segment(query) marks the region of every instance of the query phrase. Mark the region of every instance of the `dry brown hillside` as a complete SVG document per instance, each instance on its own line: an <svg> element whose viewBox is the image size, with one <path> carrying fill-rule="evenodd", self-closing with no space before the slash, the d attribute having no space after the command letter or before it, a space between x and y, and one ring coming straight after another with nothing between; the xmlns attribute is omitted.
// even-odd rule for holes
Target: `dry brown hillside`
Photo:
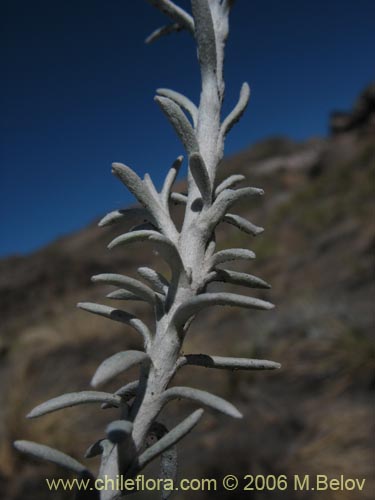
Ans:
<svg viewBox="0 0 375 500"><path fill-rule="evenodd" d="M180 444L180 477L223 477L227 474L286 474L290 479L295 474L326 474L332 477L366 478L364 491L295 491L291 488L284 492L193 492L175 495L176 499L238 498L261 499L357 500L374 498L374 408L373 401L374 377L374 277L373 273L375 133L373 100L366 118L343 126L343 115L333 117L333 135L299 144L280 138L267 140L225 161L221 171L245 174L250 184L267 190L263 200L238 207L238 212L267 229L263 234L253 239L229 225L221 225L219 239L221 246L241 246L255 250L258 259L241 267L264 278L274 286L262 296L275 303L277 308L269 313L214 307L194 321L185 346L185 352L255 357L281 361L282 369L277 372L234 372L186 367L179 373L179 383L208 389L234 402L245 415L241 422L208 413L194 432ZM49 493L44 477L61 477L61 470L20 456L13 451L11 442L16 439L29 439L57 447L81 460L86 447L101 436L112 411L88 405L55 413L34 421L26 421L24 415L38 403L62 393L86 389L99 362L119 350L139 347L139 338L127 327L88 314L75 308L77 301L102 298L103 288L90 282L90 275L103 272L115 272L134 275L137 267L153 261L163 270L162 264L146 245L108 251L105 245L122 230L118 227L102 229L94 224L80 232L64 238L29 256L9 258L0 262L1 363L0 476L1 498L9 500L60 499L71 498L73 494L65 492ZM194 406L176 402L165 416L167 422L175 421ZM147 317L147 308L135 302L131 310ZM125 380L132 380L134 373L124 375ZM141 498L158 498L143 493Z"/></svg>

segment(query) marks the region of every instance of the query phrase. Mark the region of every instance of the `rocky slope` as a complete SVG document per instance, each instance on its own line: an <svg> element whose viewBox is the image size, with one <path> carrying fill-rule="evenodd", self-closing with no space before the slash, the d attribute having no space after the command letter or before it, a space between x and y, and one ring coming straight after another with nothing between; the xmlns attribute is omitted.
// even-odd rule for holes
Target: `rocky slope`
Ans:
<svg viewBox="0 0 375 500"><path fill-rule="evenodd" d="M374 385L373 301L374 295L373 258L374 236L374 178L375 154L373 101L369 100L370 111L358 126L334 127L332 137L297 144L281 137L267 140L225 161L221 171L245 174L251 185L265 188L264 200L238 206L238 212L266 228L265 233L253 239L227 224L220 227L219 241L222 246L242 246L256 251L257 259L240 267L269 281L274 287L263 296L278 306L272 312L256 312L226 308L212 308L194 321L185 346L185 352L248 356L280 361L284 367L276 373L245 373L185 367L175 382L211 390L235 403L244 414L244 419L239 422L209 413L192 434L180 444L180 477L223 477L230 472L242 477L246 474L327 475L366 478L365 491L280 491L193 492L176 494L175 498L221 498L341 500L370 499L373 489L372 462L373 410L371 396ZM129 328L76 310L75 303L82 300L97 300L104 291L90 282L90 275L102 272L115 272L134 275L137 267L152 262L163 272L163 265L145 246L107 251L106 244L119 232L119 228L100 229L94 224L84 230L62 239L27 257L16 257L0 261L1 363L0 390L0 488L3 498L14 500L71 498L71 493L60 491L51 495L45 484L44 477L61 477L61 471L50 466L25 459L14 452L11 445L14 438L30 439L55 446L80 459L89 444L100 437L110 417L108 412L90 406L58 412L34 421L26 421L23 416L39 402L65 392L87 389L91 376L100 361L119 350L139 347L139 339ZM194 406L176 402L165 415L165 422L174 422ZM131 310L149 319L148 309L135 302ZM157 498L156 494L141 494L140 498Z"/></svg>

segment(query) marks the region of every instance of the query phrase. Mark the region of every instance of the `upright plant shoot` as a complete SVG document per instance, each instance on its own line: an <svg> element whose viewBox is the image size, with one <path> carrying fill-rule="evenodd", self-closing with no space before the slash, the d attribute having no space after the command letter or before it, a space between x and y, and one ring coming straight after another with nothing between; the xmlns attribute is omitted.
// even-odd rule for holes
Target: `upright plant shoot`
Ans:
<svg viewBox="0 0 375 500"><path fill-rule="evenodd" d="M244 112L251 92L247 83L242 84L238 101L229 115L222 119L222 108L225 87L223 76L224 49L228 33L228 19L233 0L191 0L192 16L170 0L148 0L170 19L170 23L153 32L146 41L151 42L174 31L187 30L196 42L202 82L200 101L198 106L185 96L170 89L158 89L155 99L180 139L186 154L188 166L188 185L186 194L173 192L173 186L183 161L183 156L177 158L166 176L160 193L147 173L142 180L129 166L118 163L112 164L112 172L134 195L141 206L110 212L98 225L104 226L127 220L137 221L131 230L110 242L109 248L146 242L153 246L170 267L169 279L149 267L141 267L137 271L142 281L126 276L109 273L93 276L91 280L100 284L113 285L116 289L106 296L117 304L129 300L140 300L149 304L154 314L154 325L151 330L143 321L119 307L85 302L77 304L81 309L133 327L142 337L144 349L118 352L101 363L90 382L95 390L65 394L39 405L29 413L28 418L35 418L63 408L86 403L101 403L102 407L118 407L118 418L107 426L106 435L87 450L86 457L102 455L98 478L134 477L154 458L159 457L161 462L160 477L175 480L177 468L176 444L201 420L203 409L199 408L169 431L157 419L164 406L174 399L185 398L235 418L243 416L234 406L220 397L196 388L170 386L174 376L184 365L196 365L219 369L263 370L279 368L279 364L269 360L223 357L205 354L181 354L183 342L192 321L201 310L209 306L234 306L251 309L268 310L274 308L271 303L248 295L208 291L208 285L213 282L236 284L248 288L268 289L270 285L255 275L224 269L228 262L238 260L252 260L255 256L251 249L233 248L215 251L215 231L219 223L228 223L255 237L264 230L231 211L236 203L247 198L264 195L262 189L251 187L236 187L245 180L243 175L231 175L218 184L217 171L223 156L225 137ZM49 460L73 471L81 477L95 478L86 467L67 455L49 447L27 441L16 441L16 448L31 455ZM139 366L139 378L121 387L113 393L99 391L101 386L135 365ZM177 229L169 211L176 203L185 206L182 227ZM92 499L114 500L122 496L125 491L92 491ZM161 498L166 499L172 491L163 490Z"/></svg>

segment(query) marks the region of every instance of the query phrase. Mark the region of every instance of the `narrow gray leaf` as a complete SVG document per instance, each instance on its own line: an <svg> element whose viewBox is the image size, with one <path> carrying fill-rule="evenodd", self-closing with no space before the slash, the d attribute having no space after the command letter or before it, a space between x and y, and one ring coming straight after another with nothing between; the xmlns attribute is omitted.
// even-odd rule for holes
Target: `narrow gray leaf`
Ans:
<svg viewBox="0 0 375 500"><path fill-rule="evenodd" d="M225 119L222 124L221 129L221 134L223 138L231 129L235 123L239 121L243 114L246 109L250 96L250 87L245 81L241 87L239 99L236 105L229 115Z"/></svg>
<svg viewBox="0 0 375 500"><path fill-rule="evenodd" d="M228 177L219 184L215 190L215 197L217 197L220 193L226 189L231 188L242 182L246 179L244 175L238 174L236 175L232 175Z"/></svg>
<svg viewBox="0 0 375 500"><path fill-rule="evenodd" d="M227 189L220 193L206 215L208 223L209 221L213 229L224 217L229 208L235 203L240 201L250 196L258 195L262 195L265 193L262 189L250 187L246 187L235 190Z"/></svg>
<svg viewBox="0 0 375 500"><path fill-rule="evenodd" d="M96 371L91 383L91 385L95 387L99 385L107 382L119 374L133 366L149 360L149 356L145 352L130 350L128 351L122 351L117 353L103 361Z"/></svg>
<svg viewBox="0 0 375 500"><path fill-rule="evenodd" d="M234 214L226 213L223 218L223 222L231 224L235 226L246 233L251 235L256 236L260 234L264 231L264 228L255 225L249 221L240 216Z"/></svg>
<svg viewBox="0 0 375 500"><path fill-rule="evenodd" d="M246 286L246 287L255 288L270 289L272 286L262 279L250 274L239 272L223 269L216 269L209 278L208 282L216 281L220 281L232 284Z"/></svg>
<svg viewBox="0 0 375 500"><path fill-rule="evenodd" d="M180 423L164 436L155 444L144 451L140 456L137 463L134 468L138 472L157 456L164 452L189 433L198 422L204 413L203 409L198 409Z"/></svg>
<svg viewBox="0 0 375 500"><path fill-rule="evenodd" d="M155 304L155 293L150 288L139 281L135 279L130 277L111 273L102 274L93 276L92 279L93 282L105 283L107 284L116 285L126 289L138 296L147 302L153 305Z"/></svg>
<svg viewBox="0 0 375 500"><path fill-rule="evenodd" d="M179 272L182 268L182 262L178 251L172 242L166 237L155 231L136 231L138 232L124 234L114 239L107 247L112 248L121 244L126 244L141 241L149 241L153 243L174 272Z"/></svg>
<svg viewBox="0 0 375 500"><path fill-rule="evenodd" d="M175 204L186 205L187 203L187 196L181 193L173 192L172 192L170 196L171 202L172 200Z"/></svg>
<svg viewBox="0 0 375 500"><path fill-rule="evenodd" d="M162 396L163 404L165 404L174 399L185 398L205 405L229 416L236 418L242 418L242 414L230 403L222 398L208 392L188 387L172 387L164 392Z"/></svg>
<svg viewBox="0 0 375 500"><path fill-rule="evenodd" d="M108 248L111 249L118 245L122 244L126 244L140 241L149 240L154 236L157 237L161 235L157 231L147 230L143 230L141 231L135 231L128 233L123 234L117 237L108 244Z"/></svg>
<svg viewBox="0 0 375 500"><path fill-rule="evenodd" d="M195 26L195 37L197 42L199 59L203 78L214 76L217 68L217 55L216 40L212 16L208 0L192 0L192 9Z"/></svg>
<svg viewBox="0 0 375 500"><path fill-rule="evenodd" d="M113 406L120 406L121 398L110 393L93 391L82 391L80 392L68 393L49 400L35 407L27 416L27 418L35 418L61 409L87 403L107 403Z"/></svg>
<svg viewBox="0 0 375 500"><path fill-rule="evenodd" d="M214 356L202 354L189 354L180 358L178 362L179 367L186 365L193 365L219 369L244 370L272 370L281 368L281 364L273 361L247 358L224 357L218 356Z"/></svg>
<svg viewBox="0 0 375 500"><path fill-rule="evenodd" d="M118 289L106 295L106 299L107 298L115 300L131 300L140 301L144 300L137 295L127 290L122 289Z"/></svg>
<svg viewBox="0 0 375 500"><path fill-rule="evenodd" d="M162 189L161 194L161 198L164 204L164 206L168 207L168 203L170 196L172 187L175 181L183 161L183 156L179 156L174 162L171 167L165 179Z"/></svg>
<svg viewBox="0 0 375 500"><path fill-rule="evenodd" d="M193 34L194 32L194 21L190 14L170 0L148 0L150 4L154 5L156 7L166 14L173 20L180 24L186 29Z"/></svg>
<svg viewBox="0 0 375 500"><path fill-rule="evenodd" d="M161 274L154 270L150 268L146 267L141 267L136 270L142 278L147 281L156 292L166 295L168 291L169 286L169 282Z"/></svg>
<svg viewBox="0 0 375 500"><path fill-rule="evenodd" d="M239 248L227 249L218 252L212 256L211 263L212 267L222 263L233 260L248 260L255 259L255 253L250 250Z"/></svg>
<svg viewBox="0 0 375 500"><path fill-rule="evenodd" d="M172 24L165 25L154 30L145 40L145 44L150 44L164 36L168 35L172 33L180 31L183 29L181 25L177 23L170 23Z"/></svg>
<svg viewBox="0 0 375 500"><path fill-rule="evenodd" d="M172 238L177 237L178 234L173 222L162 205L159 196L154 187L150 178L146 173L144 182L128 167L122 164L116 163L112 163L112 171L128 188L136 197L143 207L149 211L152 217L151 222L163 233Z"/></svg>
<svg viewBox="0 0 375 500"><path fill-rule="evenodd" d="M230 208L234 203L246 198L250 196L259 195L264 195L264 190L259 188L249 187L240 188L235 190L231 189L227 189L220 194L214 204L220 205L221 204L225 204L227 208Z"/></svg>
<svg viewBox="0 0 375 500"><path fill-rule="evenodd" d="M149 192L144 185L143 181L139 177L131 168L123 164L119 163L112 163L112 173L122 181L129 190L138 200L144 207L150 209L154 209L154 200L151 198L150 200Z"/></svg>
<svg viewBox="0 0 375 500"><path fill-rule="evenodd" d="M128 222L131 226L142 222L146 222L152 218L150 212L146 209L142 207L135 207L133 208L124 209L116 210L111 212L101 219L98 224L100 227L107 226L119 221L123 221Z"/></svg>
<svg viewBox="0 0 375 500"><path fill-rule="evenodd" d="M191 316L196 314L204 308L208 306L215 306L219 305L230 306L234 306L255 309L268 310L274 308L274 305L268 302L255 298L229 293L219 292L217 293L205 293L192 298L187 301L178 308L174 315L173 320L177 328L181 328L184 324Z"/></svg>
<svg viewBox="0 0 375 500"><path fill-rule="evenodd" d="M122 310L99 304L87 302L77 303L77 307L88 312L99 315L105 317L109 319L127 324L131 326L143 336L146 345L150 342L151 338L151 334L148 328L141 320L130 314Z"/></svg>
<svg viewBox="0 0 375 500"><path fill-rule="evenodd" d="M204 205L210 205L211 201L211 184L208 172L203 159L201 155L197 152L190 155L189 160L189 167L195 182L201 194Z"/></svg>
<svg viewBox="0 0 375 500"><path fill-rule="evenodd" d="M151 178L149 174L147 172L144 176L144 178L143 182L145 186L149 193L149 196L154 199L157 200L159 200L159 195Z"/></svg>
<svg viewBox="0 0 375 500"><path fill-rule="evenodd" d="M48 446L29 441L19 440L14 443L15 448L19 451L33 457L54 463L78 474L85 474L89 471L85 466L76 460L62 452Z"/></svg>
<svg viewBox="0 0 375 500"><path fill-rule="evenodd" d="M195 127L197 123L198 113L198 109L194 103L188 98L182 94L178 92L165 88L161 88L156 91L158 95L169 98L177 104L186 111L187 111L192 118L194 127Z"/></svg>
<svg viewBox="0 0 375 500"><path fill-rule="evenodd" d="M170 122L181 141L184 147L189 154L198 151L199 147L197 141L196 136L191 124L182 110L175 102L168 98L159 96L156 96L155 99Z"/></svg>

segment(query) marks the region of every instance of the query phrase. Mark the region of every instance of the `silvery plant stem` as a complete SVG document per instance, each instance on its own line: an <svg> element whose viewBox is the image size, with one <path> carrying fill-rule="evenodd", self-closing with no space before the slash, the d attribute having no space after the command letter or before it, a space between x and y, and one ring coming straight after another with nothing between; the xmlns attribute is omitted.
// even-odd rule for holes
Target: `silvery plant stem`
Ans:
<svg viewBox="0 0 375 500"><path fill-rule="evenodd" d="M281 367L276 361L223 357L207 354L181 354L183 342L191 323L201 310L209 306L230 306L266 310L274 308L271 303L248 295L208 291L211 282L229 283L252 289L265 289L271 286L260 278L246 273L232 271L222 266L233 261L255 259L255 254L249 249L233 248L215 251L215 230L219 223L229 223L252 236L260 234L264 229L229 211L235 203L249 197L263 195L263 189L237 186L246 179L241 175L232 175L217 184L217 171L223 156L225 137L246 109L250 93L249 87L245 82L240 91L238 102L226 118L221 117L225 86L223 76L224 51L228 32L228 19L233 0L191 0L192 14L187 12L170 0L148 0L169 18L169 24L154 31L146 40L149 44L164 35L186 29L196 41L202 86L199 106L175 90L158 89L155 99L177 134L186 152L188 183L187 194L171 191L183 161L182 155L175 160L166 176L162 189L158 192L148 174L142 179L129 167L120 163L113 163L112 172L138 200L139 206L111 212L100 221L99 226L125 222L132 228L109 243L109 248L147 242L169 264L170 274L167 278L148 266L137 269L141 280L117 274L100 274L92 277L93 282L116 287L107 296L112 305L82 302L77 306L86 311L130 326L138 332L143 340L143 350L118 352L101 363L92 379L93 390L61 395L39 405L28 414L29 419L68 407L86 403L101 403L102 408L118 408L118 417L107 426L106 434L87 450L85 457L102 456L98 478L134 477L153 459L160 457L160 477L175 482L177 470L176 443L195 427L202 416L203 409L198 409L169 431L157 418L164 406L174 399L185 399L235 418L242 418L241 414L232 404L218 396L195 388L170 386L175 373L184 366L195 365L214 369L271 370ZM26 441L16 441L16 448L33 456L49 460L73 471L81 477L96 478L85 466L61 452L44 445ZM154 312L154 325L151 329L140 319L113 304L134 300L147 302ZM95 390L134 366L138 366L139 378L126 384L113 393ZM129 493L120 489L92 492L92 499L115 500ZM176 202L184 207L184 218L180 228L175 227L170 210ZM171 492L166 489L162 491L162 498L167 499Z"/></svg>

